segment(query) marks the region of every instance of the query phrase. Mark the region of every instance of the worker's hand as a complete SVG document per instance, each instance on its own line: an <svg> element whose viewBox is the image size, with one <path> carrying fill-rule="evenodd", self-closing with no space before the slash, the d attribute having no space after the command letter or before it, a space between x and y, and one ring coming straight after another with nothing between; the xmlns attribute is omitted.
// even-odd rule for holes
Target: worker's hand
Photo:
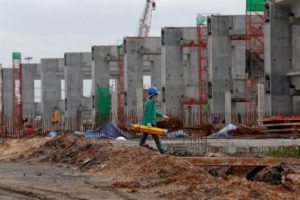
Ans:
<svg viewBox="0 0 300 200"><path fill-rule="evenodd" d="M168 119L170 118L166 115L163 115L163 118Z"/></svg>
<svg viewBox="0 0 300 200"><path fill-rule="evenodd" d="M152 127L151 123L148 123L147 125L148 127Z"/></svg>

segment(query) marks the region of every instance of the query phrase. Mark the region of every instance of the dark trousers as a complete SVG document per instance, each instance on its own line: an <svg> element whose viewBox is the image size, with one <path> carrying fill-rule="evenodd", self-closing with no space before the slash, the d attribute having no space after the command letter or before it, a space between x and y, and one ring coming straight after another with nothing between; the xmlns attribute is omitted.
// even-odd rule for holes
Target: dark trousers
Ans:
<svg viewBox="0 0 300 200"><path fill-rule="evenodd" d="M153 138L160 153L163 154L164 154L164 151L161 146L161 142L159 136L155 135L151 135ZM143 146L145 143L147 139L148 135L147 133L144 133L141 138L140 142L140 146Z"/></svg>

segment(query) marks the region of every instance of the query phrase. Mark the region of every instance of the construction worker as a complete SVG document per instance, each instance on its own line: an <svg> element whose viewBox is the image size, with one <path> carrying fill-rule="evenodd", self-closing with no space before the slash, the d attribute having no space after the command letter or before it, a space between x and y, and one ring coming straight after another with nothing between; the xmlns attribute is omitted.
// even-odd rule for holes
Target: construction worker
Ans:
<svg viewBox="0 0 300 200"><path fill-rule="evenodd" d="M155 127L156 125L156 121L157 117L163 117L167 119L169 118L165 115L156 111L155 105L155 101L156 101L158 95L158 91L156 87L153 86L148 89L148 98L145 104L145 106L142 121L142 125L145 125L151 127ZM155 135L152 135L152 136L155 141L157 147L161 154L164 154L164 151L161 146L161 142L159 136ZM147 139L148 135L147 133L143 133L143 134L140 141L140 146L144 146Z"/></svg>

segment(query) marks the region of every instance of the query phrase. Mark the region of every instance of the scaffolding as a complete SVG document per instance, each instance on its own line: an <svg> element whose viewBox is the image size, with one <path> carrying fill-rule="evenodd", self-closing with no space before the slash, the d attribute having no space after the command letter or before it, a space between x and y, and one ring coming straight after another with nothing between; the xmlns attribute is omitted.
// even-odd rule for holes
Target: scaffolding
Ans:
<svg viewBox="0 0 300 200"><path fill-rule="evenodd" d="M263 73L264 61L264 33L263 29L265 20L264 13L265 4L265 0L247 0L246 3L246 81L247 79L246 88L246 101L250 103L246 107L246 112L253 112L256 110L255 95L252 94L257 91L257 87L258 81L261 77Z"/></svg>
<svg viewBox="0 0 300 200"><path fill-rule="evenodd" d="M199 92L200 120L200 124L203 124L206 117L205 115L207 114L208 110L208 105L207 107L208 99L208 72L207 41L207 32L206 17L202 16L203 15L198 15L197 20L197 38L198 58L198 75L199 83L198 81L199 87Z"/></svg>
<svg viewBox="0 0 300 200"><path fill-rule="evenodd" d="M123 102L124 88L123 69L123 59L124 55L123 50L123 44L119 45L117 45L117 60L118 72L117 91L117 102L118 100L117 109L117 118L118 124L120 127L124 126L125 121L124 116L124 109Z"/></svg>
<svg viewBox="0 0 300 200"><path fill-rule="evenodd" d="M23 124L22 105L22 72L21 57L21 53L15 52L12 55L13 59L12 80L13 94L12 92L13 97L12 116L13 134L16 136L20 135L23 128Z"/></svg>
<svg viewBox="0 0 300 200"><path fill-rule="evenodd" d="M181 100L184 105L193 106L199 106L199 114L200 124L204 124L206 120L209 108L208 107L208 69L207 36L207 30L206 17L202 15L198 15L197 20L197 24L196 31L197 37L196 42L192 41L183 44L182 47L187 48L196 48L197 50L198 78L198 89L199 89L198 93L199 97L198 101L193 97L185 97Z"/></svg>

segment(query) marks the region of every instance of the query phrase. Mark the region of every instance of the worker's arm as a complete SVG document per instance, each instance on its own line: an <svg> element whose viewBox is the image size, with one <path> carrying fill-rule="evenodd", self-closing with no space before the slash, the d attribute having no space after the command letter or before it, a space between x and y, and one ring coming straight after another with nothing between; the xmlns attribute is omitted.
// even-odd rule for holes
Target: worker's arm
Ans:
<svg viewBox="0 0 300 200"><path fill-rule="evenodd" d="M165 116L161 113L157 111L156 112L156 116L158 117L162 117Z"/></svg>

